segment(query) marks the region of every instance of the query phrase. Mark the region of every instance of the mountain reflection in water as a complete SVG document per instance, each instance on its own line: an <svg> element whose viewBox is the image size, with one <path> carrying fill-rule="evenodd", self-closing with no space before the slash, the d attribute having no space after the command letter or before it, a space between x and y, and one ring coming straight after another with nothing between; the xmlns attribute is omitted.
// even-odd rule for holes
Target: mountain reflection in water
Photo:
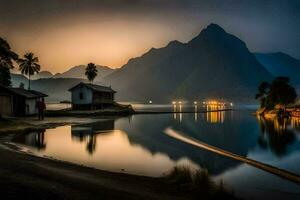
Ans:
<svg viewBox="0 0 300 200"><path fill-rule="evenodd" d="M295 149L292 144L296 143L299 145L294 129L298 127L298 123L292 120L281 121L258 118L256 122L254 117L231 111L227 111L209 113L214 117L210 117L208 113L204 114L198 113L197 121L190 119L195 117L194 114L182 114L182 123L168 115L144 115L134 116L127 118L103 120L93 124L69 126L27 133L16 137L15 141L28 146L31 150L40 154L56 157L61 159L84 164L90 163L93 167L97 167L103 169L102 165L106 162L114 160L117 166L112 166L112 163L109 164L112 169L105 167L105 169L116 171L127 170L124 164L131 165L131 173L136 173L135 170L143 174L141 166L145 159L155 159L149 163L162 162L161 170L156 170L152 173L148 172L143 175L151 175L158 176L167 171L179 161L184 160L189 164L198 167L207 168L211 174L217 175L233 167L240 165L241 163L189 145L171 138L164 134L164 130L169 127L187 134L195 138L207 143L246 157L250 151L258 147L266 150L270 149L273 153L272 155L279 158L283 157ZM135 155L133 150L140 149L145 155L140 154ZM105 160L100 159L99 153L107 159ZM124 163L119 162L117 165L117 160L123 160ZM136 165L136 169L133 169L132 165ZM210 120L214 118L219 120Z"/></svg>
<svg viewBox="0 0 300 200"><path fill-rule="evenodd" d="M80 126L65 126L38 132L30 132L23 135L19 135L15 138L15 142L22 143L33 152L39 155L45 155L59 159L86 165L106 170L151 176L161 176L178 165L185 165L189 166L193 169L198 169L200 167L185 157L183 157L175 161L171 159L165 153L152 153L141 145L135 144L130 142L127 134L121 130L112 130L114 126L114 120L105 120L97 123ZM46 148L39 148L43 145ZM42 140L38 138L44 138Z"/></svg>
<svg viewBox="0 0 300 200"><path fill-rule="evenodd" d="M14 142L18 143L36 154L41 156L46 155L54 158L85 165L105 170L157 177L165 174L178 165L186 165L195 169L207 169L210 175L218 179L223 179L233 187L241 191L241 187L265 187L269 184L280 190L283 180L239 162L190 145L167 136L164 132L168 127L211 145L218 147L231 152L300 174L300 147L299 136L300 124L298 119L285 120L256 118L248 111L223 111L210 113L180 113L174 118L173 114L151 115L135 115L125 118L102 120L96 123L83 125L67 126L50 129L19 134L15 137ZM297 190L300 188L285 181L284 185L290 190ZM275 196L281 197L277 192ZM273 195L273 191L268 191ZM245 191L248 195L249 190Z"/></svg>

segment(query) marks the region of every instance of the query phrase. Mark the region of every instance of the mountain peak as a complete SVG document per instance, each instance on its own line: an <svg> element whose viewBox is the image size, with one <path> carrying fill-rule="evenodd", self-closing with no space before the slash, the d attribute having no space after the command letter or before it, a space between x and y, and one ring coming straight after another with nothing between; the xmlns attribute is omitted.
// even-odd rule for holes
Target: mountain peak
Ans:
<svg viewBox="0 0 300 200"><path fill-rule="evenodd" d="M203 30L209 30L218 31L225 32L225 31L222 27L217 24L212 23L210 24L206 27L207 28Z"/></svg>
<svg viewBox="0 0 300 200"><path fill-rule="evenodd" d="M213 40L217 38L219 39L228 34L222 27L217 24L211 23L205 28L194 38L189 42L192 42L205 39L213 39Z"/></svg>
<svg viewBox="0 0 300 200"><path fill-rule="evenodd" d="M172 46L176 46L184 44L182 43L177 40L173 40L175 41L170 41L167 46L169 47Z"/></svg>
<svg viewBox="0 0 300 200"><path fill-rule="evenodd" d="M217 35L226 33L226 31L220 26L216 24L213 23L209 25L204 29L203 29L199 35Z"/></svg>

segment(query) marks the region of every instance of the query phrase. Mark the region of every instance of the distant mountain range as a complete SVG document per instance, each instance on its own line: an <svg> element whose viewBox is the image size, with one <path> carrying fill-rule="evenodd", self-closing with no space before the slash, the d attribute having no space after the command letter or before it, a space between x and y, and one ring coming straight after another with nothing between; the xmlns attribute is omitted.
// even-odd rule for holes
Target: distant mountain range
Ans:
<svg viewBox="0 0 300 200"><path fill-rule="evenodd" d="M290 77L292 83L298 85L300 85L300 60L298 60L288 55L281 52L277 52L279 53L256 53L255 55L258 61L274 76L285 76Z"/></svg>
<svg viewBox="0 0 300 200"><path fill-rule="evenodd" d="M282 53L260 54L262 53L251 53L248 49L245 43L216 24L211 24L206 28L197 36L187 43L182 43L178 41L172 41L165 47L157 49L153 48L140 57L130 59L124 66L116 70L110 69L109 67L97 66L100 76L94 81L99 84L110 85L117 91L117 100L124 101L136 101L147 102L151 100L155 103L161 103L179 99L188 100L220 98L236 102L247 102L254 101L254 97L258 84L264 80L270 80L276 76L282 75L291 77L293 83L300 83L300 78L297 77L300 67L299 60ZM85 66L79 65L61 74L52 75L52 74L45 72L39 75L41 79L33 81L32 88L46 93L50 95L47 101L55 101L66 100L70 98L68 88L82 81L85 81L84 70ZM25 77L20 75L13 75L13 85L18 86L21 81L27 83ZM57 87L58 82L63 87Z"/></svg>
<svg viewBox="0 0 300 200"><path fill-rule="evenodd" d="M44 78L49 78L53 77L53 74L51 72L47 71L41 71L37 74L33 74L35 75L31 76L31 79L34 80ZM23 76L17 68L15 68L10 72L13 74L14 74L18 75Z"/></svg>
<svg viewBox="0 0 300 200"><path fill-rule="evenodd" d="M48 78L73 78L86 79L85 72L86 65L79 65L77 66L71 67L70 69L62 73L59 73L55 74L55 75L48 71L42 71L30 77L32 78L30 79L34 80ZM96 82L97 81L113 72L115 70L106 66L97 65L98 75L96 78ZM15 74L20 74L20 72L16 70L15 70L11 72Z"/></svg>
<svg viewBox="0 0 300 200"><path fill-rule="evenodd" d="M84 72L85 72L85 65L80 65L71 68L71 69L63 73L53 75L53 74L47 71L43 71L31 77L32 81L31 82L31 87L32 89L40 91L49 95L47 99L48 102L57 102L65 100L70 100L70 93L68 89L81 82L87 82ZM12 74L12 83L13 87L19 87L22 82L27 89L28 85L28 78L21 74ZM104 77L113 72L115 70L108 67L97 65L98 75L94 81L99 81Z"/></svg>
<svg viewBox="0 0 300 200"><path fill-rule="evenodd" d="M67 71L63 73L58 73L53 76L53 78L75 78L86 79L85 72L86 65L80 65L78 66L73 67ZM103 66L97 65L98 75L96 78L96 81L99 80L104 77L112 73L114 70L106 66Z"/></svg>
<svg viewBox="0 0 300 200"><path fill-rule="evenodd" d="M33 80L40 79L49 78L53 77L53 74L51 72L47 71L43 71L39 72L39 73L34 75L32 78Z"/></svg>
<svg viewBox="0 0 300 200"><path fill-rule="evenodd" d="M32 80L31 83L31 89L39 91L49 95L50 96L45 99L49 102L57 102L65 100L70 100L71 95L68 91L68 89L81 82L83 82L88 81L84 79L70 78L56 78L58 79L51 78L46 78L44 79ZM13 87L19 87L21 82L24 83L24 87L27 88L28 86L28 79L24 76L20 74L12 74L12 83Z"/></svg>
<svg viewBox="0 0 300 200"><path fill-rule="evenodd" d="M186 99L188 100L218 98L237 101L248 101L253 98L259 83L264 80L270 80L272 76L256 59L254 55L248 50L245 43L238 38L226 32L219 26L215 24L211 24L206 28L197 36L187 43L181 43L177 41L172 41L165 47L158 49L152 49L140 57L132 59L119 70L104 78L106 82L111 83L114 88L119 91L118 96L124 100L146 101L151 100L154 102L169 102L176 99Z"/></svg>

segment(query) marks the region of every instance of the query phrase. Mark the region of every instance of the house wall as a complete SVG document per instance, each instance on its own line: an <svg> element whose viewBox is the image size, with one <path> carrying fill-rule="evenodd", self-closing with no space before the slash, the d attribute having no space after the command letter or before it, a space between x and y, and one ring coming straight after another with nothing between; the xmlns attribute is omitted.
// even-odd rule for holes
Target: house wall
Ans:
<svg viewBox="0 0 300 200"><path fill-rule="evenodd" d="M11 99L12 100L10 95L0 95L0 114L3 116L11 116L13 115L12 110L12 103Z"/></svg>
<svg viewBox="0 0 300 200"><path fill-rule="evenodd" d="M93 102L94 104L107 103L113 103L114 99L114 95L113 93L103 92L93 92Z"/></svg>
<svg viewBox="0 0 300 200"><path fill-rule="evenodd" d="M91 104L93 100L93 94L92 90L88 88L83 86L84 87L79 87L72 90L72 94L71 96L72 100L72 104L76 104L80 105L87 104ZM82 93L83 99L80 99L80 93Z"/></svg>
<svg viewBox="0 0 300 200"><path fill-rule="evenodd" d="M13 115L16 116L25 116L26 105L25 102L26 101L25 97L24 97L17 95L13 95Z"/></svg>
<svg viewBox="0 0 300 200"><path fill-rule="evenodd" d="M26 99L25 102L25 115L31 115L38 114L38 111L36 107L36 99Z"/></svg>

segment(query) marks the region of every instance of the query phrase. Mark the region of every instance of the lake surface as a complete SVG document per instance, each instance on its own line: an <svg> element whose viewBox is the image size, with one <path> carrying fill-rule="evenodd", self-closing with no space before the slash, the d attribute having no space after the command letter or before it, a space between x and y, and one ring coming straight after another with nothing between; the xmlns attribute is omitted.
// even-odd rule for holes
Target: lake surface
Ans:
<svg viewBox="0 0 300 200"><path fill-rule="evenodd" d="M180 132L209 144L232 152L247 157L296 173L300 175L300 120L295 119L282 121L261 119L251 115L252 110L238 110L234 111L203 113L189 113L142 115L135 115L130 117L115 119L104 119L97 123L77 126L66 126L35 132L30 132L17 135L14 141L33 153L42 156L47 156L105 170L158 177L168 173L174 166L187 165L194 169L207 169L214 180L218 181L222 180L237 196L247 199L300 199L300 186L291 182L245 164L190 145L170 137L166 134L166 130L172 130Z"/></svg>

